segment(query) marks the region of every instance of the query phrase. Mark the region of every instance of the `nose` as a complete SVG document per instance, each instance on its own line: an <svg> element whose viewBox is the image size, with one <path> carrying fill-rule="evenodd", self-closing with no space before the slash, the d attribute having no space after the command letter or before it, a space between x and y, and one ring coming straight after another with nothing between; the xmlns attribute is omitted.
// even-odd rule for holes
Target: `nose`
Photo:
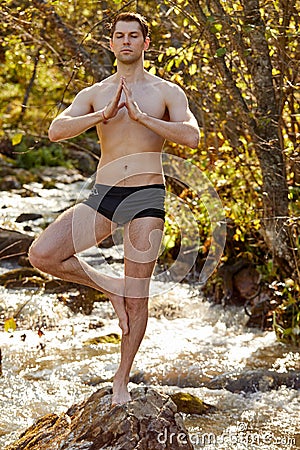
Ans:
<svg viewBox="0 0 300 450"><path fill-rule="evenodd" d="M130 44L130 38L129 34L124 34L123 41L124 44Z"/></svg>

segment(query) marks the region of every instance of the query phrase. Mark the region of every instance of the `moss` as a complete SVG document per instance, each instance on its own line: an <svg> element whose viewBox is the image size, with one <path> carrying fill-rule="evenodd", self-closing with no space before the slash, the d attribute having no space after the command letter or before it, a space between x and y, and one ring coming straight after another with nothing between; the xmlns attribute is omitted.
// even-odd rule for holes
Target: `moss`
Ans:
<svg viewBox="0 0 300 450"><path fill-rule="evenodd" d="M85 345L89 345L106 344L119 344L121 341L121 337L119 334L115 333L110 333L110 334L103 336L93 338L88 340L84 342Z"/></svg>
<svg viewBox="0 0 300 450"><path fill-rule="evenodd" d="M213 410L214 408L213 406L209 405L204 402L199 398L193 395L188 393L179 392L177 393L169 395L172 400L176 405L179 412L182 412L188 414L196 414L200 415L205 414Z"/></svg>

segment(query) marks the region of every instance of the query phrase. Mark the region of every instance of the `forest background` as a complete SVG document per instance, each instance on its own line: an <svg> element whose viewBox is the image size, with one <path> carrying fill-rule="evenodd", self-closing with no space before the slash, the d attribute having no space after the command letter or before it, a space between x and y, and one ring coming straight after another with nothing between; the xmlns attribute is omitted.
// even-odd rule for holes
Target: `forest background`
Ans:
<svg viewBox="0 0 300 450"><path fill-rule="evenodd" d="M152 73L178 84L184 89L201 129L201 142L196 150L166 142L165 151L187 160L200 169L211 182L222 201L227 220L227 240L221 263L229 265L245 259L255 267L280 300L282 316L280 336L298 336L300 332L300 272L299 265L300 157L299 152L300 120L299 73L300 1L294 0L177 0L124 1L116 0L48 0L1 1L0 89L0 153L15 165L33 172L43 166L65 165L69 167L79 163L67 157L70 146L93 154L97 139L94 129L68 142L51 144L47 137L47 130L52 119L65 107L69 105L78 91L112 74L115 70L114 57L109 48L109 31L107 25L119 11L136 11L146 16L151 24L151 47L146 55L145 68ZM184 186L176 193L188 203L199 224L202 245L199 251L199 261L205 259L211 241L209 220L200 196ZM166 258L175 254L180 241L180 232L169 218L166 231L169 237ZM209 283L218 283L218 272Z"/></svg>

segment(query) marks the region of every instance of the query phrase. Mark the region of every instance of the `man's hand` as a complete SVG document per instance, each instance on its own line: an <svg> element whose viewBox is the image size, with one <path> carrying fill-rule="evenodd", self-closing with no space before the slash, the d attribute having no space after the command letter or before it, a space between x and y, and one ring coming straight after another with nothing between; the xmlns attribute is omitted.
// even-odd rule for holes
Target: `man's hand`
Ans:
<svg viewBox="0 0 300 450"><path fill-rule="evenodd" d="M143 114L138 105L134 100L132 94L131 90L127 86L125 78L121 77L122 81L123 90L125 94L125 105L127 109L129 117L133 120L135 121L139 121Z"/></svg>
<svg viewBox="0 0 300 450"><path fill-rule="evenodd" d="M123 88L123 82L122 77L121 77L119 85L114 98L106 107L103 112L106 120L110 119L116 116L118 112L121 108L125 106L125 102L120 102L122 92Z"/></svg>

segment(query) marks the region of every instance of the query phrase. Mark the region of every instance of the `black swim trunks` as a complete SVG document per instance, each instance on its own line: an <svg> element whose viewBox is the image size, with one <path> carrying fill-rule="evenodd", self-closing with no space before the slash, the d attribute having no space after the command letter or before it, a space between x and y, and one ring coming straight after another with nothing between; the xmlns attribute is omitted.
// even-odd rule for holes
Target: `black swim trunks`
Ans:
<svg viewBox="0 0 300 450"><path fill-rule="evenodd" d="M165 188L164 184L156 184L137 186L111 186L100 184L95 184L88 197L83 203L89 206L103 215L110 220L121 225L127 223L135 218L148 217L156 217L164 220L165 216L164 202L165 198Z"/></svg>

